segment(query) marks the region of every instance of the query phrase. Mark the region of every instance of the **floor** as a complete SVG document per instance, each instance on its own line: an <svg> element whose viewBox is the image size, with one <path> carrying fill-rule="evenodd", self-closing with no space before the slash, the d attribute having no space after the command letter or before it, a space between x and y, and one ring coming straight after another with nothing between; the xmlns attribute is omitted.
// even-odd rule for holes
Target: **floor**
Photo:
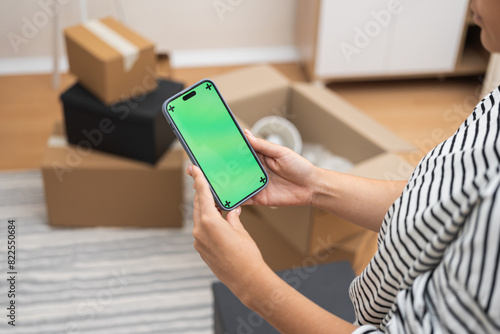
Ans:
<svg viewBox="0 0 500 334"><path fill-rule="evenodd" d="M481 88L480 78L469 77L467 78L429 79L330 84L328 87L343 97L348 101L417 147L416 152L402 156L415 165L427 151L453 133L461 122L465 119L479 99L478 93ZM39 169L45 145L55 122L62 119L62 112L59 98L59 94L75 82L75 78L70 74L63 74L59 89L53 89L50 74L38 75L0 76L0 100L2 104L0 108L0 170ZM158 64L158 75L183 82L188 85L206 77L232 70L243 66L181 69L169 69L167 61L160 60ZM295 63L274 65L277 69L294 81L306 81L301 66Z"/></svg>

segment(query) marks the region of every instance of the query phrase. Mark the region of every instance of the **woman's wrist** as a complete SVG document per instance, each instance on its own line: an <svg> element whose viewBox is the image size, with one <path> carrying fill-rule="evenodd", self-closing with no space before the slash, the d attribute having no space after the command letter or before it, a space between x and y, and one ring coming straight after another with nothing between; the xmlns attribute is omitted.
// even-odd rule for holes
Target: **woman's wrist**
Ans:
<svg viewBox="0 0 500 334"><path fill-rule="evenodd" d="M311 200L310 205L318 208L322 208L322 204L325 200L332 201L332 186L330 180L334 172L329 171L315 166L312 180L313 180L311 187Z"/></svg>
<svg viewBox="0 0 500 334"><path fill-rule="evenodd" d="M243 304L252 309L254 309L263 301L263 292L269 289L269 286L274 285L276 281L279 277L264 262L264 265L259 266L250 273L247 273L247 279L242 280L242 284L236 287L233 292L240 300ZM259 312L258 308L256 311Z"/></svg>

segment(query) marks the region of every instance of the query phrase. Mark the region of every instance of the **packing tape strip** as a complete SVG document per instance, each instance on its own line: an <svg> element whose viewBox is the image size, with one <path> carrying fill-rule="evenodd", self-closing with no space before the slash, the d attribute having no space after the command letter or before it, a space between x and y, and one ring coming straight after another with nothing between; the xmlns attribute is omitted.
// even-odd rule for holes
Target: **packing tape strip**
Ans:
<svg viewBox="0 0 500 334"><path fill-rule="evenodd" d="M68 143L65 137L60 135L51 135L48 140L47 142L47 146L50 147L67 147L68 145Z"/></svg>
<svg viewBox="0 0 500 334"><path fill-rule="evenodd" d="M115 31L110 28L98 20L92 20L83 24L85 28L91 32L102 40L114 49L121 54L124 60L124 71L128 72L131 69L138 58L139 54L139 49L133 44Z"/></svg>

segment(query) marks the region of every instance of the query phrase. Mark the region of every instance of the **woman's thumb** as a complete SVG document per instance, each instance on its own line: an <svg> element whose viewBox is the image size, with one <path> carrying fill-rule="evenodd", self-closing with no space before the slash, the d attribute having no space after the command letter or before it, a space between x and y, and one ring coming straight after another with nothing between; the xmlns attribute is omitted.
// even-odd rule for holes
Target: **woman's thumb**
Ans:
<svg viewBox="0 0 500 334"><path fill-rule="evenodd" d="M286 148L282 146L272 143L260 138L256 137L246 128L244 131L251 144L253 148L256 152L272 158L276 158L283 154L283 150L286 150Z"/></svg>
<svg viewBox="0 0 500 334"><path fill-rule="evenodd" d="M239 217L241 213L241 208L240 206L235 209L231 211L227 214L226 219L231 226L236 229L244 229Z"/></svg>

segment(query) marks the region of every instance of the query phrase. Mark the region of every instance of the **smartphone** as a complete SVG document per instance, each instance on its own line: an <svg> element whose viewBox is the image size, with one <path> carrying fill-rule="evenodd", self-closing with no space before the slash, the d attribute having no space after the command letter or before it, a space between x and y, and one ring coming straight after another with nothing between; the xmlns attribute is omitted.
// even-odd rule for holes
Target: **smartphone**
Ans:
<svg viewBox="0 0 500 334"><path fill-rule="evenodd" d="M194 165L198 166L204 174L209 184L216 203L222 210L232 210L266 187L269 177L231 111L222 97L214 82L208 79L204 79L173 96L164 102L162 106L162 111L172 129L184 148Z"/></svg>

